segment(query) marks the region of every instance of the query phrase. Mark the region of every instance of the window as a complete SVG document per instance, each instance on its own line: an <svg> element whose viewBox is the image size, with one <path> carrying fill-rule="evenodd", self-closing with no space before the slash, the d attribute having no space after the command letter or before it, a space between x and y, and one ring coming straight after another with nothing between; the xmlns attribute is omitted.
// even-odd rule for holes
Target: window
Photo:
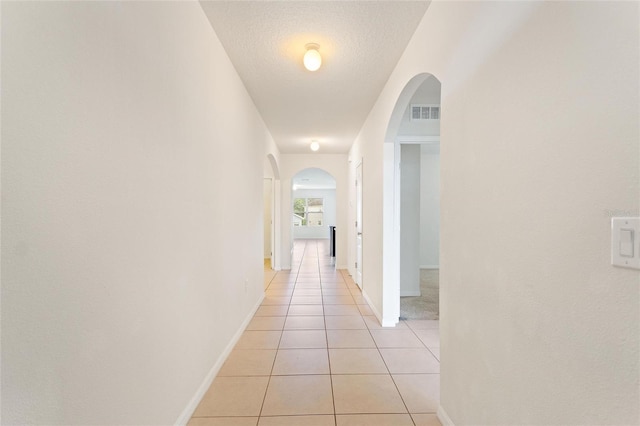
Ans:
<svg viewBox="0 0 640 426"><path fill-rule="evenodd" d="M294 226L323 226L323 198L294 198L293 221Z"/></svg>
<svg viewBox="0 0 640 426"><path fill-rule="evenodd" d="M411 120L440 120L440 105L411 105Z"/></svg>

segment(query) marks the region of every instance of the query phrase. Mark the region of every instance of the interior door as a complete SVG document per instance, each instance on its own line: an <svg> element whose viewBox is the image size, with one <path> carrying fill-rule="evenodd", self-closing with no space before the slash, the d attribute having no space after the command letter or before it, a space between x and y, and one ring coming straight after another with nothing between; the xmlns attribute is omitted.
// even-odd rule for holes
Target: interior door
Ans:
<svg viewBox="0 0 640 426"><path fill-rule="evenodd" d="M356 232L356 263L355 267L356 271L355 278L356 284L362 289L363 285L362 276L362 245L363 241L362 224L362 177L363 179L362 170L362 162L356 167L356 220L355 224Z"/></svg>

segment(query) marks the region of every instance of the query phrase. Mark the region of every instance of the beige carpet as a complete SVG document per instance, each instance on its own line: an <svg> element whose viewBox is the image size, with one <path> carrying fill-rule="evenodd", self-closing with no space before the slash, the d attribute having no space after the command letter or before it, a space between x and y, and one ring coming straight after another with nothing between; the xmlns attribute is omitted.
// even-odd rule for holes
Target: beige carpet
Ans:
<svg viewBox="0 0 640 426"><path fill-rule="evenodd" d="M439 319L439 269L421 269L420 278L421 296L400 297L400 317L403 319L421 319L434 320Z"/></svg>

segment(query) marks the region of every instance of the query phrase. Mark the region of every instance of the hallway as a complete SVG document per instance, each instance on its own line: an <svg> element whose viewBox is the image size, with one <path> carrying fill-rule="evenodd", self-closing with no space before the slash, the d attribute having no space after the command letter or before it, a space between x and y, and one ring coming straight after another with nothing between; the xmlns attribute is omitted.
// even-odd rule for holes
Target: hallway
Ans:
<svg viewBox="0 0 640 426"><path fill-rule="evenodd" d="M351 277L344 270L336 271L329 263L327 240L297 240L294 247L292 270L275 273L267 288L265 299L193 415L189 425L196 426L238 425L243 426L329 425L346 426L352 425L423 426L440 425L435 413L439 403L439 344L438 321L402 321L393 329L382 329Z"/></svg>

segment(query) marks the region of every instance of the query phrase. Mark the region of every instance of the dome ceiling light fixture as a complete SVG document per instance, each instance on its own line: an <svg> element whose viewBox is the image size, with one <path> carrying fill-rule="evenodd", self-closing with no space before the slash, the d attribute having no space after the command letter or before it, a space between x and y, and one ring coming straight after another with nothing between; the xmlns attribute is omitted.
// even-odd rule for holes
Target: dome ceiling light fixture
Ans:
<svg viewBox="0 0 640 426"><path fill-rule="evenodd" d="M304 56L303 61L305 68L310 71L315 71L319 69L322 63L322 58L319 52L319 45L315 43L310 43L304 46L307 50Z"/></svg>
<svg viewBox="0 0 640 426"><path fill-rule="evenodd" d="M310 149L315 152L319 150L320 145L319 144L316 140L312 140L311 144L310 145Z"/></svg>

